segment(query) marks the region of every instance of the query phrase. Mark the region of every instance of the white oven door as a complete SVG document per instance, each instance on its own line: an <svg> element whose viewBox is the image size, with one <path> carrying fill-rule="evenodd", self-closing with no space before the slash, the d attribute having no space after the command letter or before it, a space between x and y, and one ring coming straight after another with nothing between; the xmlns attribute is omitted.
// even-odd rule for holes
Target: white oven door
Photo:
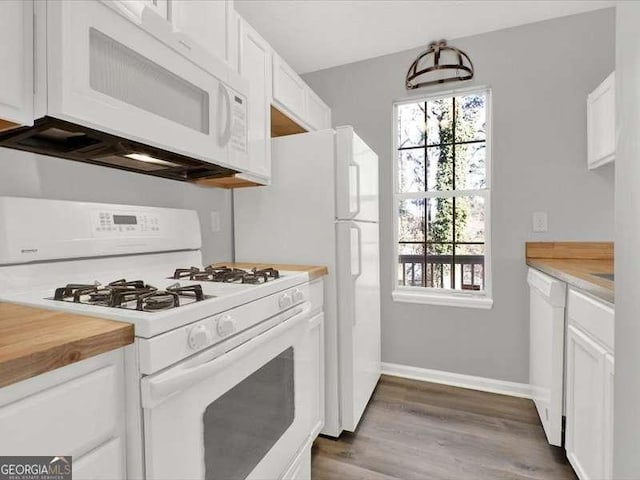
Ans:
<svg viewBox="0 0 640 480"><path fill-rule="evenodd" d="M220 165L230 167L228 153L233 117L233 100L225 85L228 75L227 67L212 60L207 71L177 50L181 45L167 22L161 19L149 8L145 8L138 24L115 9L99 1L65 1L47 2L47 45L48 115L119 136Z"/></svg>
<svg viewBox="0 0 640 480"><path fill-rule="evenodd" d="M276 479L280 477L310 434L314 372L312 354L314 350L309 335L309 305L305 304L290 311L291 318L216 358L207 358L207 351L142 380L142 398L147 479L205 479L209 480Z"/></svg>

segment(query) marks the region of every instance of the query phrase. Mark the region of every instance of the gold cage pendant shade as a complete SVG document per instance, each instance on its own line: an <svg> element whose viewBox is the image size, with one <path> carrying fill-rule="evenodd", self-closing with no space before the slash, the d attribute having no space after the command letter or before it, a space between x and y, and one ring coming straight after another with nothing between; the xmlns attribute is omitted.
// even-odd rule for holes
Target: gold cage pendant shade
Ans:
<svg viewBox="0 0 640 480"><path fill-rule="evenodd" d="M406 89L410 90L419 88L448 82L469 80L473 78L474 74L474 69L472 61L466 53L454 47L447 45L446 40L439 40L431 43L426 51L422 52L414 61L409 68L406 77Z"/></svg>

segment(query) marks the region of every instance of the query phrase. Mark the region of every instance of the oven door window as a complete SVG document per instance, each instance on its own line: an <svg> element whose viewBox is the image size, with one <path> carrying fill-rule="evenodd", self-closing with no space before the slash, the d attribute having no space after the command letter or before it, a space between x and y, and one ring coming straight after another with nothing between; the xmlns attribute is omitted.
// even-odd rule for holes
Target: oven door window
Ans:
<svg viewBox="0 0 640 480"><path fill-rule="evenodd" d="M203 427L205 462L205 480L244 480L260 462L293 422L295 417L294 370L294 348L290 347L217 399L206 408L203 415Z"/></svg>

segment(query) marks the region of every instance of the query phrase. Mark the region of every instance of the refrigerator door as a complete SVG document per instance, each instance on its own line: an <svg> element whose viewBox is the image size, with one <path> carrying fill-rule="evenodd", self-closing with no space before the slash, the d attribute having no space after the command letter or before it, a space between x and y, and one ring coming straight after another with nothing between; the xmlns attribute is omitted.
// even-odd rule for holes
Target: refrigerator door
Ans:
<svg viewBox="0 0 640 480"><path fill-rule="evenodd" d="M379 217L378 208L378 156L354 131L352 127L346 126L336 128L336 219L341 220L355 220L377 222Z"/></svg>
<svg viewBox="0 0 640 480"><path fill-rule="evenodd" d="M342 221L336 223L337 235L338 315L338 327L342 429L354 432L379 379L381 367L380 332L379 240L377 223Z"/></svg>

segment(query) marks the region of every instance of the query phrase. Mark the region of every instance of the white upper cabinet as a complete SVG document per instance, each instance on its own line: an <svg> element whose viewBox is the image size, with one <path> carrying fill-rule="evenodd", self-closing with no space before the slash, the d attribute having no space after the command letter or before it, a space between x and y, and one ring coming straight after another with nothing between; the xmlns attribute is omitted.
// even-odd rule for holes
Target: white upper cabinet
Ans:
<svg viewBox="0 0 640 480"><path fill-rule="evenodd" d="M150 8L163 18L168 19L168 0L107 0L107 3L111 2L117 5L124 10L129 12L134 17L141 20L143 8L147 7Z"/></svg>
<svg viewBox="0 0 640 480"><path fill-rule="evenodd" d="M273 58L273 105L301 126L308 130L319 130L331 127L331 110L310 88L300 77L281 57L274 53Z"/></svg>
<svg viewBox="0 0 640 480"><path fill-rule="evenodd" d="M588 143L588 168L592 169L614 161L615 157L616 143L615 98L615 72L613 72L588 96L587 105Z"/></svg>
<svg viewBox="0 0 640 480"><path fill-rule="evenodd" d="M239 57L238 61L239 73L249 81L248 115L248 127L249 161L246 173L260 177L265 180L269 180L271 173L270 116L270 110L272 94L272 50L268 43L243 19L238 18L239 43Z"/></svg>
<svg viewBox="0 0 640 480"><path fill-rule="evenodd" d="M324 129L331 128L331 109L310 89L308 87L306 91L307 95L307 99L306 103L307 107L307 123L314 129L320 130Z"/></svg>
<svg viewBox="0 0 640 480"><path fill-rule="evenodd" d="M0 77L0 131L18 125L33 125L33 96L34 90L33 67L33 28L34 22L32 1L18 0L5 0L0 3L0 63L3 67Z"/></svg>
<svg viewBox="0 0 640 480"><path fill-rule="evenodd" d="M237 38L234 31L234 21L235 13L232 0L211 0L207 1L185 0L170 0L169 7L169 16L175 29L186 36L184 42L188 45L190 39L212 55L226 62L235 69L237 68L236 59L236 52Z"/></svg>
<svg viewBox="0 0 640 480"><path fill-rule="evenodd" d="M306 90L307 87L305 83L299 76L277 53L273 53L273 97L274 105L280 110L294 120L300 123L304 123L307 109L306 108L307 95Z"/></svg>

